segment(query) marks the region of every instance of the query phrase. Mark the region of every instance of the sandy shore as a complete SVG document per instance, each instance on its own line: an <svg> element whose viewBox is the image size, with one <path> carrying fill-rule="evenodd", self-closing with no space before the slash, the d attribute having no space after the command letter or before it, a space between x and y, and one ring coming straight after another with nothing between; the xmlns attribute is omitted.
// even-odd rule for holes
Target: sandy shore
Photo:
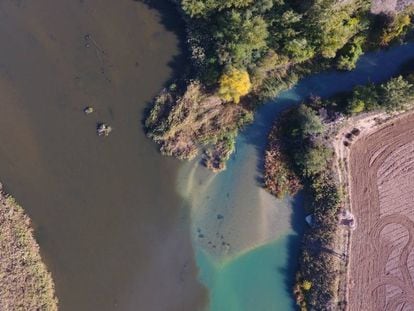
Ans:
<svg viewBox="0 0 414 311"><path fill-rule="evenodd" d="M33 231L30 225L30 220L24 213L23 209L15 202L13 198L4 193L0 184L0 285L0 310L57 310L57 300L55 296L54 284L51 276L41 258L38 245L33 236Z"/></svg>
<svg viewBox="0 0 414 311"><path fill-rule="evenodd" d="M215 174L194 162L186 164L181 172L182 180L185 184L179 184L180 192L191 207L192 231L194 242L212 256L221 259L234 257L286 235L292 233L292 198L287 198L279 200L265 190L258 181L257 165L259 156L254 146L244 145L238 149L238 155L228 163L228 170Z"/></svg>

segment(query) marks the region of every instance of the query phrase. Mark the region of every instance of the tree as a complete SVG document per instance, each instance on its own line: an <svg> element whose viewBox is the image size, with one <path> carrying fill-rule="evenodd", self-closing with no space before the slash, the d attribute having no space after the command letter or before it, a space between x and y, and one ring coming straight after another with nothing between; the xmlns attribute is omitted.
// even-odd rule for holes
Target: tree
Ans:
<svg viewBox="0 0 414 311"><path fill-rule="evenodd" d="M308 13L309 21L310 25L307 29L309 37L313 38L314 45L318 47L318 52L325 58L334 58L338 50L344 47L345 44L356 34L363 29L363 25L360 24L360 19L354 16L360 7L357 3L346 5L338 5L337 1L327 0L315 0L315 2Z"/></svg>
<svg viewBox="0 0 414 311"><path fill-rule="evenodd" d="M297 38L287 42L284 48L284 52L291 58L295 61L300 63L310 59L314 56L315 53L313 47L310 46L308 42L305 38Z"/></svg>
<svg viewBox="0 0 414 311"><path fill-rule="evenodd" d="M392 79L386 83L381 85L381 92L383 105L389 110L394 110L403 109L407 103L409 101L413 99L413 85L407 81L401 76Z"/></svg>
<svg viewBox="0 0 414 311"><path fill-rule="evenodd" d="M380 44L384 46L388 45L391 41L398 37L402 35L405 30L410 24L411 23L411 19L409 15L407 14L402 13L394 17L391 17L391 20L385 28L380 38Z"/></svg>
<svg viewBox="0 0 414 311"><path fill-rule="evenodd" d="M337 64L337 68L341 70L351 70L355 69L356 65L357 62L359 58L363 53L362 44L364 41L364 37L360 36L358 36L355 38L349 43L345 46L341 54L338 59Z"/></svg>
<svg viewBox="0 0 414 311"><path fill-rule="evenodd" d="M183 10L191 17L204 17L213 11L219 11L230 8L241 8L246 7L252 4L253 0L228 0L224 1L218 0L182 0L181 3Z"/></svg>
<svg viewBox="0 0 414 311"><path fill-rule="evenodd" d="M206 5L205 1L199 0L182 0L182 8L191 18L202 15L205 15L208 10L208 6Z"/></svg>
<svg viewBox="0 0 414 311"><path fill-rule="evenodd" d="M220 16L217 26L213 34L214 37L217 42L219 61L225 65L231 65L234 67L244 67L252 62L253 54L256 51L262 50L267 46L266 39L268 37L267 24L261 16L256 16L252 17L247 14L242 14L233 10Z"/></svg>
<svg viewBox="0 0 414 311"><path fill-rule="evenodd" d="M220 79L219 83L220 85L218 93L221 98L226 101L233 101L236 103L240 103L240 97L246 95L250 91L251 85L249 75L246 70L233 69L228 72L223 74Z"/></svg>
<svg viewBox="0 0 414 311"><path fill-rule="evenodd" d="M298 127L299 135L304 138L322 133L324 129L322 122L318 115L316 115L315 111L311 108L305 105L301 105L298 109L296 118L298 123Z"/></svg>
<svg viewBox="0 0 414 311"><path fill-rule="evenodd" d="M357 110L363 109L361 108L363 102L364 109L369 111L379 108L380 96L378 92L378 87L374 84L369 84L364 86L357 86L355 87L349 100L348 101L348 105L347 110L351 113L356 113L361 112Z"/></svg>
<svg viewBox="0 0 414 311"><path fill-rule="evenodd" d="M296 162L302 170L304 176L309 177L314 176L318 174L326 168L329 159L332 153L328 148L322 145L316 145L308 148L304 154L296 154Z"/></svg>

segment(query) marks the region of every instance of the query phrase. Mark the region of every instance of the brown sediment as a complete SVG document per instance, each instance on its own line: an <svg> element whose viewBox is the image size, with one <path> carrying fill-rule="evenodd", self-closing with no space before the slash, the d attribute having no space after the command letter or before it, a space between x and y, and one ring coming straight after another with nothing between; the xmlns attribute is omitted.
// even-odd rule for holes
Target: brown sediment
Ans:
<svg viewBox="0 0 414 311"><path fill-rule="evenodd" d="M39 247L34 238L29 218L13 198L4 193L0 183L0 291L0 310L41 310L50 311L57 310L57 300L55 296L54 284L51 276L42 260L40 254Z"/></svg>
<svg viewBox="0 0 414 311"><path fill-rule="evenodd" d="M198 273L191 242L189 220L181 199L176 192L175 185L179 163L160 155L150 140L143 134L139 121L148 103L171 76L170 62L179 55L177 36L162 25L174 19L173 7L166 8L165 14L150 9L140 1L124 0L115 1L103 0L68 1L41 0L37 1L0 1L0 41L5 43L0 51L0 175L9 192L18 199L32 220L43 257L53 276L61 310L89 311L136 310L155 311L162 310L177 311L202 309L207 299L206 290L198 281ZM109 137L101 140L96 134L96 122L106 122L115 128ZM94 113L86 117L83 112L86 105L94 107ZM149 1L167 6L166 1ZM165 20L172 13L171 20Z"/></svg>
<svg viewBox="0 0 414 311"><path fill-rule="evenodd" d="M350 130L357 124L362 131L353 142L346 139L344 130L337 137L335 147L338 158L343 162L339 175L346 190L349 194L346 203L356 217L357 227L343 245L349 255L341 280L340 294L347 303L347 310L407 310L414 307L414 290L412 280L414 269L414 259L411 240L414 233L414 215L412 211L414 183L411 174L414 162L413 152L414 148L414 115L410 113L396 118L382 114L382 116L374 115L356 121L346 129ZM344 139L348 141L348 148L343 145Z"/></svg>

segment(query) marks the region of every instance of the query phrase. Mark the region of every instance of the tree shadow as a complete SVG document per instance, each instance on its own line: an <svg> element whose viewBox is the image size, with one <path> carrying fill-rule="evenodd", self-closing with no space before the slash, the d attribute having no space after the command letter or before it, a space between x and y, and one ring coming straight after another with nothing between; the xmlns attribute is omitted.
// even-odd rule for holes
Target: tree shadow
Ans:
<svg viewBox="0 0 414 311"><path fill-rule="evenodd" d="M290 221L292 229L294 234L287 236L287 262L285 267L279 270L284 277L284 280L283 280L286 292L292 297L292 310L298 310L299 308L296 304L293 293L293 289L295 284L296 278L296 273L298 269L299 262L299 258L301 251L301 246L302 238L306 227L305 218L304 199L305 195L302 191L293 198L292 206L292 210L293 209Z"/></svg>
<svg viewBox="0 0 414 311"><path fill-rule="evenodd" d="M188 75L191 68L189 60L189 51L186 38L186 24L180 13L178 6L169 1L163 0L133 0L131 1L143 3L151 9L155 10L159 13L161 26L162 24L166 30L175 34L177 38L179 54L174 56L168 64L168 65L172 70L172 74L169 80L168 79L164 85L165 86L171 85L172 81L178 80Z"/></svg>
<svg viewBox="0 0 414 311"><path fill-rule="evenodd" d="M168 63L168 66L172 72L170 76L163 84L160 90L169 86L173 83L176 83L179 89L184 88L186 78L190 76L192 67L191 66L189 49L187 44L186 35L186 24L179 11L179 7L170 1L162 0L131 0L131 1L143 3L149 8L158 12L159 14L161 25L168 31L174 33L177 39L178 54L173 56ZM146 103L146 107L141 115L141 125L144 127L145 120L149 114L153 106L153 102L152 100Z"/></svg>

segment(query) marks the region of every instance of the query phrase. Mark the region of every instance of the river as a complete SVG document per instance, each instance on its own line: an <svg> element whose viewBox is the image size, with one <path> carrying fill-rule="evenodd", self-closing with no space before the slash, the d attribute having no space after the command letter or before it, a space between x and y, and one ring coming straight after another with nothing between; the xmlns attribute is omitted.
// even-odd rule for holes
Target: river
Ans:
<svg viewBox="0 0 414 311"><path fill-rule="evenodd" d="M195 310L203 305L206 297L204 287L199 284L189 232L188 216L181 206L181 200L174 188L179 162L159 155L156 147L144 134L140 123L144 110L153 97L171 77L174 67L182 62L178 38L172 30L177 23L171 13L175 9L163 3L152 1L162 13L134 0L61 0L8 0L0 2L0 112L0 178L8 192L16 198L32 218L42 254L54 278L61 310L155 310ZM110 136L105 138L96 136L96 122L108 122L114 129ZM82 113L86 106L94 106L95 112L89 115Z"/></svg>
<svg viewBox="0 0 414 311"><path fill-rule="evenodd" d="M298 103L311 94L325 96L349 89L356 84L381 81L396 72L400 64L414 55L414 45L403 46L384 52L367 54L360 61L356 70L349 73L323 73L307 78L272 102L259 109L254 123L243 131L237 142L237 150L230 160L226 171L219 174L210 173L196 162L183 163L160 155L156 147L143 133L140 121L149 102L182 63L179 36L175 35L178 20L165 1L151 1L155 8L133 0L89 0L69 1L39 0L12 0L0 2L0 39L3 44L0 50L0 179L32 218L42 255L54 277L61 310L185 310L204 310L208 298L208 311L247 311L290 310L295 308L290 294L301 231L304 227L301 197L276 200L260 188L262 157L268 131L275 116L284 108ZM108 138L98 137L95 132L97 122L107 122L115 129ZM89 115L82 113L86 106L94 106L95 112Z"/></svg>
<svg viewBox="0 0 414 311"><path fill-rule="evenodd" d="M414 44L408 44L381 51L368 53L360 59L355 70L351 72L330 71L312 75L302 80L293 88L280 94L277 99L262 106L256 113L254 123L243 130L237 141L235 154L231 158L225 171L218 174L210 173L196 162L188 163L181 168L178 183L178 189L191 208L193 242L197 253L197 260L200 271L200 279L209 289L210 304L208 310L213 311L243 311L294 310L295 306L292 295L292 291L301 234L305 225L302 196L277 200L261 188L261 183L264 153L268 133L276 116L286 108L300 103L312 95L328 97L336 93L350 90L356 85L384 81L397 73L403 63L414 57Z"/></svg>

